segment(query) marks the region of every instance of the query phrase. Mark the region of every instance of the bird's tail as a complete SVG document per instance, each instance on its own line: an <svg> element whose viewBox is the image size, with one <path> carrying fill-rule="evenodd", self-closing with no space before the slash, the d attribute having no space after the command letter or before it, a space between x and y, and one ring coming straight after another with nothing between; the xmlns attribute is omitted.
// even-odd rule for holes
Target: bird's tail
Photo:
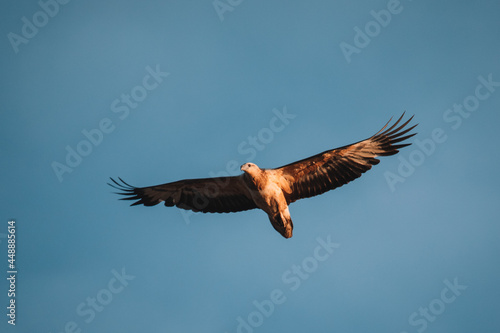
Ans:
<svg viewBox="0 0 500 333"><path fill-rule="evenodd" d="M283 237L287 238L291 238L292 236L293 227L293 223L287 208L286 210L273 215L269 215L269 219L275 230L279 232Z"/></svg>

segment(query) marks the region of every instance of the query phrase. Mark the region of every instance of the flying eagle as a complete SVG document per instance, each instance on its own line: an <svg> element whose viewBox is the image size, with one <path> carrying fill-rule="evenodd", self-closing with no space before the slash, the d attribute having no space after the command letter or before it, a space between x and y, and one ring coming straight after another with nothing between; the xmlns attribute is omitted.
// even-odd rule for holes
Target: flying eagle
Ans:
<svg viewBox="0 0 500 333"><path fill-rule="evenodd" d="M240 168L243 174L235 176L183 180L149 187L133 187L118 177L120 182L110 178L113 183L109 185L121 191L119 194L128 196L120 200L138 200L130 205L154 206L161 202L168 207L175 206L184 209L206 213L221 213L236 212L259 208L266 212L273 227L285 238L292 237L293 226L288 207L293 201L318 195L346 184L359 177L380 161L375 157L394 155L399 149L410 145L410 143L400 143L417 133L405 135L417 125L405 128L413 116L397 128L405 113L390 127L386 129L392 119L378 132L366 140L323 152L305 159L273 169L263 169L252 163L244 163Z"/></svg>

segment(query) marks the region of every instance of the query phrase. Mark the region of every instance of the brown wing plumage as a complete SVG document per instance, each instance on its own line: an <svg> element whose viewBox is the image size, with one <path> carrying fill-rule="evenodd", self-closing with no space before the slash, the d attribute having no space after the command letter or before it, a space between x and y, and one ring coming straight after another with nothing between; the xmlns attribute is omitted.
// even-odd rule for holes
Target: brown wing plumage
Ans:
<svg viewBox="0 0 500 333"><path fill-rule="evenodd" d="M397 153L399 149L410 145L409 143L403 144L397 144L411 137L417 133L405 135L417 125L405 129L412 117L397 128L405 113L390 127L386 129L392 119L378 132L370 138L356 143L320 153L316 155L275 169L289 184L291 191L285 194L288 203L301 199L318 195L341 186L359 177L373 166L379 163L377 156L389 156Z"/></svg>
<svg viewBox="0 0 500 333"><path fill-rule="evenodd" d="M109 185L121 191L119 194L128 196L121 200L138 200L132 204L132 206L142 204L145 206L153 206L163 201L165 205L170 207L175 206L184 209L192 210L196 212L225 213L242 211L257 208L248 191L241 176L233 177L220 177L200 179L190 179L154 186L138 188L128 184L119 177L119 182L111 178L113 183Z"/></svg>

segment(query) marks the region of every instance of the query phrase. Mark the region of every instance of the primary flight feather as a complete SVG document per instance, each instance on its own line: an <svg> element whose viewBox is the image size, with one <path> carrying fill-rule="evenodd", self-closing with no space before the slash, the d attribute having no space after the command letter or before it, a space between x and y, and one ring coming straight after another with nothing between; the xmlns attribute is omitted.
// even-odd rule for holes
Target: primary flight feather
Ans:
<svg viewBox="0 0 500 333"><path fill-rule="evenodd" d="M287 205L297 200L318 195L346 184L359 177L380 161L375 157L393 155L411 143L401 143L417 133L408 134L416 125L406 128L413 117L400 125L404 114L388 129L389 122L377 133L365 140L349 145L325 151L314 156L273 169L262 169L252 163L246 163L241 166L243 174L235 176L182 180L155 186L138 188L130 185L121 179L117 181L111 178L111 186L121 191L119 194L127 196L121 200L137 200L132 205L153 206L161 202L170 207L174 206L203 213L223 213L243 211L258 208L266 212L273 227L285 238L292 237L293 225Z"/></svg>

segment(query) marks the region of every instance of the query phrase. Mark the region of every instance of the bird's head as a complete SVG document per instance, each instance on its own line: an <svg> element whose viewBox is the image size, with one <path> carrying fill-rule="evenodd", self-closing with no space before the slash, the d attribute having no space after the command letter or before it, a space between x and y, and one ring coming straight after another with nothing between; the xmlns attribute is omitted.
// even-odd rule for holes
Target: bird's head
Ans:
<svg viewBox="0 0 500 333"><path fill-rule="evenodd" d="M251 175L256 173L260 169L257 165L253 163L248 162L241 165L240 170Z"/></svg>

